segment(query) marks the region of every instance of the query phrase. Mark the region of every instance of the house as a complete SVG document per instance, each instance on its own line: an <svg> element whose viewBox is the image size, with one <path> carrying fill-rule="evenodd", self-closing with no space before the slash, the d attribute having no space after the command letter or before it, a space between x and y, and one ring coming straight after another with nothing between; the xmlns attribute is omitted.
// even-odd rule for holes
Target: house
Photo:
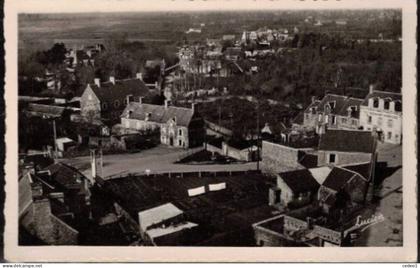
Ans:
<svg viewBox="0 0 420 268"><path fill-rule="evenodd" d="M340 167L333 167L324 181L318 191L318 202L325 212L328 213L333 209L341 204L347 204L351 205L353 203L363 204L365 202L367 193L369 186L369 180L371 169L370 163L365 163L363 164L355 165L348 167L344 166ZM364 170L364 172L360 172L360 170Z"/></svg>
<svg viewBox="0 0 420 268"><path fill-rule="evenodd" d="M88 119L103 118L113 120L119 118L127 103L127 97L135 98L151 96L151 93L143 81L140 73L139 72L135 78L131 79L117 80L113 77L110 77L109 81L101 83L97 77L94 84L88 84L81 97L80 103L81 107L81 115Z"/></svg>
<svg viewBox="0 0 420 268"><path fill-rule="evenodd" d="M317 133L322 133L327 128L350 129L359 129L359 118L360 106L363 101L364 100L340 95L328 94L321 100L317 100L313 98L311 104L304 110L304 116L303 125L307 127L313 127Z"/></svg>
<svg viewBox="0 0 420 268"><path fill-rule="evenodd" d="M242 57L243 55L243 53L241 47L227 47L224 53L227 60L235 61Z"/></svg>
<svg viewBox="0 0 420 268"><path fill-rule="evenodd" d="M73 140L67 137L63 137L61 138L57 138L55 142L56 142L57 149L59 153L62 157L62 153L66 152L68 149L76 145L76 142Z"/></svg>
<svg viewBox="0 0 420 268"><path fill-rule="evenodd" d="M285 207L290 205L295 206L302 206L307 204L312 201L313 196L317 192L319 188L319 184L312 174L308 169L301 169L285 172L279 173L277 176L277 185L270 189L269 200L269 205L273 206L278 205Z"/></svg>
<svg viewBox="0 0 420 268"><path fill-rule="evenodd" d="M320 137L317 153L318 157L318 166L329 165L343 165L355 163L369 162L376 163L376 137L373 136L371 132L358 130L347 130L329 129L322 135Z"/></svg>
<svg viewBox="0 0 420 268"><path fill-rule="evenodd" d="M78 244L80 230L84 224L88 221L91 215L90 210L90 203L91 195L90 188L91 182L83 175L75 169L62 163L58 163L51 165L40 171L34 171L28 172L19 179L19 224L29 233L46 244L55 245L73 245Z"/></svg>
<svg viewBox="0 0 420 268"><path fill-rule="evenodd" d="M121 116L121 126L127 129L142 130L153 130L160 129L160 137L161 143L171 146L184 148L188 148L201 145L204 139L204 122L202 118L195 110L195 105L193 104L191 108L169 106L169 101L165 101L165 106L159 105L145 104L140 101L138 102L129 102Z"/></svg>
<svg viewBox="0 0 420 268"><path fill-rule="evenodd" d="M377 132L379 140L389 143L396 144L400 144L402 141L402 97L401 93L396 93L380 91L376 91L371 88L370 92L360 106L360 126L365 130Z"/></svg>

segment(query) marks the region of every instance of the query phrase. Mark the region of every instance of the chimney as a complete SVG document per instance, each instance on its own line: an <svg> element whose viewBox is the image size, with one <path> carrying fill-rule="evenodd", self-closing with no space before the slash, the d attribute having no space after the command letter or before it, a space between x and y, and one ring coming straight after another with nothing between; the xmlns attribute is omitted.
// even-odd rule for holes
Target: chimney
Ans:
<svg viewBox="0 0 420 268"><path fill-rule="evenodd" d="M372 84L370 84L369 87L369 94L373 93L374 89L374 85Z"/></svg>
<svg viewBox="0 0 420 268"><path fill-rule="evenodd" d="M100 79L99 78L95 78L94 81L95 85L99 87L100 87Z"/></svg>
<svg viewBox="0 0 420 268"><path fill-rule="evenodd" d="M192 112L195 113L195 109L196 103L192 103L191 106Z"/></svg>
<svg viewBox="0 0 420 268"><path fill-rule="evenodd" d="M166 100L164 101L165 109L168 108L169 104L170 101L168 100Z"/></svg>
<svg viewBox="0 0 420 268"><path fill-rule="evenodd" d="M143 82L143 75L140 71L139 73L136 73L136 78L142 80Z"/></svg>
<svg viewBox="0 0 420 268"><path fill-rule="evenodd" d="M114 76L110 76L109 79L110 82L115 85L115 77Z"/></svg>
<svg viewBox="0 0 420 268"><path fill-rule="evenodd" d="M142 104L143 102L143 97L141 96L139 96L138 101L139 104Z"/></svg>

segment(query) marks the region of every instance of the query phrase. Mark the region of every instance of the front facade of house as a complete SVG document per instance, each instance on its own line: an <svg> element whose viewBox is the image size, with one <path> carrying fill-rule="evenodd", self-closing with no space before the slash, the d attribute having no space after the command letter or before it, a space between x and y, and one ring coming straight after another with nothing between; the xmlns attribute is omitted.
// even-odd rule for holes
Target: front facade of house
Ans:
<svg viewBox="0 0 420 268"><path fill-rule="evenodd" d="M364 130L375 131L379 133L379 139L385 142L395 144L400 144L402 141L402 107L401 94L377 91L373 91L368 95L363 103L360 107L360 124Z"/></svg>
<svg viewBox="0 0 420 268"><path fill-rule="evenodd" d="M167 100L164 106L159 105L145 104L138 102L130 102L124 111L121 116L121 124L123 128L131 130L144 131L150 130L151 131L160 129L160 139L161 143L170 146L182 148L188 148L200 145L202 145L205 133L203 120L199 114L195 112L194 107L190 109L189 108L169 106Z"/></svg>

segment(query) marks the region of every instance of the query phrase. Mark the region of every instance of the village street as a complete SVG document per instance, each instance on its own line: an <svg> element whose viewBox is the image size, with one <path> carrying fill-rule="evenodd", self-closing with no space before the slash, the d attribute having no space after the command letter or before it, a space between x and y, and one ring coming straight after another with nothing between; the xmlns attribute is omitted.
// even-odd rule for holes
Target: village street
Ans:
<svg viewBox="0 0 420 268"><path fill-rule="evenodd" d="M102 176L106 179L110 177L117 176L129 173L145 173L146 170L150 170L151 173L178 172L212 171L239 171L256 169L256 162L248 163L220 164L175 164L175 162L192 153L192 149L187 151L183 149L172 148L162 145L160 145L154 148L137 153L125 154L103 155L103 171ZM64 162L77 168L85 175L91 179L91 174L90 157L88 156L67 159L63 159ZM200 149L193 149L196 151Z"/></svg>

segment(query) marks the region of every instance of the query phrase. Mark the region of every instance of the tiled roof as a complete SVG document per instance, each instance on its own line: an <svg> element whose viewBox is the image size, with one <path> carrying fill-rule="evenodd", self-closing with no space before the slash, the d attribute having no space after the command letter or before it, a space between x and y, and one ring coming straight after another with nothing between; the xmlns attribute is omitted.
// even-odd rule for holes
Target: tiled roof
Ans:
<svg viewBox="0 0 420 268"><path fill-rule="evenodd" d="M299 170L295 170L286 172L278 173L281 178L288 186L294 193L301 193L311 191L315 191L319 188L319 184L308 169L303 169Z"/></svg>
<svg viewBox="0 0 420 268"><path fill-rule="evenodd" d="M124 101L128 95L132 95L134 97L146 96L149 95L149 90L143 81L137 78L135 79L116 80L115 84L111 82L102 82L99 87L95 84L89 84L89 85L95 94L101 102L108 102L110 103L116 100Z"/></svg>
<svg viewBox="0 0 420 268"><path fill-rule="evenodd" d="M320 136L319 145L319 150L326 151L352 152L373 153L375 149L376 145L376 140L372 135L370 131L348 130L328 129L326 133Z"/></svg>
<svg viewBox="0 0 420 268"><path fill-rule="evenodd" d="M368 163L355 164L351 165L343 166L343 168L350 170L359 174L365 178L367 180L371 179L370 178L371 172L371 165L368 161Z"/></svg>
<svg viewBox="0 0 420 268"><path fill-rule="evenodd" d="M130 111L132 111L128 118L140 120L145 120L147 115L150 114L149 121L159 123L166 123L171 119L175 118L177 125L188 127L194 115L194 113L192 109L181 107L168 106L166 109L163 105L143 104L134 102L130 102L125 109L121 116L125 118Z"/></svg>
<svg viewBox="0 0 420 268"><path fill-rule="evenodd" d="M367 106L370 98L374 98L376 97L382 99L390 98L393 101L397 101L397 100L401 101L402 99L402 94L400 93L389 92L381 91L373 91L373 92L367 95L362 104L362 105Z"/></svg>

